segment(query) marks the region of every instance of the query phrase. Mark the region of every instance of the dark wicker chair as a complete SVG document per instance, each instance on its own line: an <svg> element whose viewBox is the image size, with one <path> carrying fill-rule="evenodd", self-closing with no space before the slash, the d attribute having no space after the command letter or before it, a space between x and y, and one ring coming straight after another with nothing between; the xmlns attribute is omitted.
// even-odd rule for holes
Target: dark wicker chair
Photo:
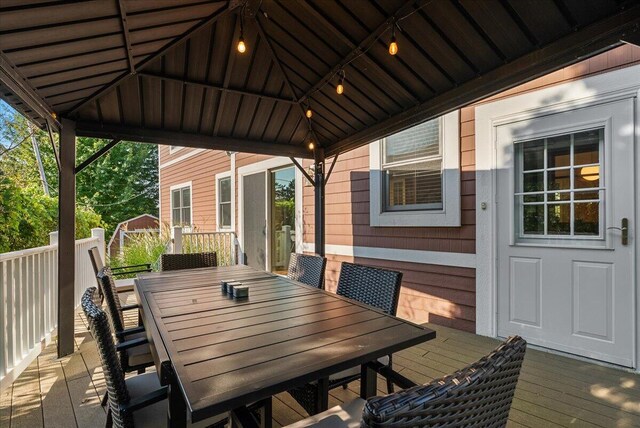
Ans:
<svg viewBox="0 0 640 428"><path fill-rule="evenodd" d="M215 252L203 252L201 253L177 254L161 254L161 270L164 271L210 267L217 267L217 258Z"/></svg>
<svg viewBox="0 0 640 428"><path fill-rule="evenodd" d="M379 363L372 363L371 367L406 390L380 397L373 397L366 401L359 398L349 403L332 408L327 411L291 425L286 428L321 427L341 428L354 427L372 428L385 427L395 428L406 427L467 427L482 428L504 427L507 422L512 401L526 349L526 343L522 338L515 336L498 346L493 352L467 367L452 374L423 385L418 386L400 374Z"/></svg>
<svg viewBox="0 0 640 428"><path fill-rule="evenodd" d="M125 342L135 343L139 346L131 346L119 351L121 367L127 372L132 371L143 372L145 368L153 365L153 361L143 325L125 330L124 311L138 308L138 304L134 305L122 306L119 298L116 293L114 283L108 267L103 267L97 276L99 282L103 291L107 309L118 344Z"/></svg>
<svg viewBox="0 0 640 428"><path fill-rule="evenodd" d="M152 271L150 264L141 264L137 265L117 267L111 267L111 273L114 278L128 276L134 274ZM88 250L89 256L96 278L99 272L105 267L97 247L93 247ZM100 281L98 281L98 289L101 303L104 298ZM127 286L133 286L133 278L131 281L127 281Z"/></svg>
<svg viewBox="0 0 640 428"><path fill-rule="evenodd" d="M290 279L301 282L320 289L324 289L324 275L327 261L325 257L292 253L290 259L287 276Z"/></svg>
<svg viewBox="0 0 640 428"><path fill-rule="evenodd" d="M153 427L166 426L168 402L167 401L168 387L160 385L157 373L147 373L125 379L124 372L120 364L117 353L119 349L128 346L127 341L115 346L105 311L101 310L95 302L99 298L95 287L88 288L82 298L82 307L89 324L90 329L98 348L107 388L108 403L107 420L106 426L122 428L137 427ZM202 426L223 426L228 416L224 414L206 421Z"/></svg>
<svg viewBox="0 0 640 428"><path fill-rule="evenodd" d="M378 268L343 262L338 283L337 294L360 302L379 309L390 315L396 315L402 278L402 273ZM321 400L323 395L328 395L328 391L341 386L346 388L347 384L360 378L360 367L355 367L330 376L327 382L315 382L287 391L311 416L327 409L319 406L320 401L326 404L328 399ZM392 367L392 355L378 360L388 367ZM388 392L393 392L393 383L388 380L387 385ZM327 385L324 391L322 385Z"/></svg>

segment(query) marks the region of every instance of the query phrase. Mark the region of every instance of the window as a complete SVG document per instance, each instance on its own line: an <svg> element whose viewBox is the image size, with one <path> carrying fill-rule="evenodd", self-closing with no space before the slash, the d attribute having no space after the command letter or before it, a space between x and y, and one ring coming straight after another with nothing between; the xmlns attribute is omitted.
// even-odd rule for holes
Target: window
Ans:
<svg viewBox="0 0 640 428"><path fill-rule="evenodd" d="M180 225L185 226L190 226L192 222L191 217L191 185L175 186L171 188L171 214L172 212L171 221L172 225L176 226Z"/></svg>
<svg viewBox="0 0 640 428"><path fill-rule="evenodd" d="M516 145L517 166L515 199L519 238L543 238L564 239L603 238L602 223L604 189L602 181L602 160L604 128L596 129L518 143Z"/></svg>
<svg viewBox="0 0 640 428"><path fill-rule="evenodd" d="M231 222L232 213L231 196L231 177L226 177L218 179L217 193L218 203L218 229L230 229L232 225Z"/></svg>
<svg viewBox="0 0 640 428"><path fill-rule="evenodd" d="M384 176L383 187L384 211L405 210L417 210L442 209L442 163L441 140L441 119L437 118L388 137L383 140L382 169Z"/></svg>
<svg viewBox="0 0 640 428"><path fill-rule="evenodd" d="M185 147L181 146L170 145L169 150L169 154L172 154L184 148Z"/></svg>
<svg viewBox="0 0 640 428"><path fill-rule="evenodd" d="M460 226L459 120L458 111L431 120L385 138L370 145L371 170L370 175L370 222L372 226Z"/></svg>

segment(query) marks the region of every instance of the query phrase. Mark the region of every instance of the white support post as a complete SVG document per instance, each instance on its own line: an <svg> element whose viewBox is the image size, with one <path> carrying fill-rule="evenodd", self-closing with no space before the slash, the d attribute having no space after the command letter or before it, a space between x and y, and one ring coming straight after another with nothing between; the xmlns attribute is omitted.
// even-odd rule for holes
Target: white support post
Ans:
<svg viewBox="0 0 640 428"><path fill-rule="evenodd" d="M102 228L92 228L91 231L91 236L98 239L98 244L97 246L99 250L102 260L103 264L106 264L106 251L105 244L106 246L105 235L105 230Z"/></svg>
<svg viewBox="0 0 640 428"><path fill-rule="evenodd" d="M173 246L173 252L174 254L178 254L182 253L182 227L180 226L173 226L171 231Z"/></svg>
<svg viewBox="0 0 640 428"><path fill-rule="evenodd" d="M50 245L57 245L58 243L58 231L54 231L49 233L50 240Z"/></svg>

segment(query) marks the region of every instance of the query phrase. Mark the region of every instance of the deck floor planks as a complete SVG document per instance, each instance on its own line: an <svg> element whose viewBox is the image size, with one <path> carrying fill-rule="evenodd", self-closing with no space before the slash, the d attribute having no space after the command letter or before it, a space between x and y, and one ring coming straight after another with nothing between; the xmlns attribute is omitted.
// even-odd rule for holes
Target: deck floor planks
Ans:
<svg viewBox="0 0 640 428"><path fill-rule="evenodd" d="M530 349L527 354L507 427L519 428L594 427L629 427L640 426L640 375L550 353ZM88 332L84 318L79 314L76 318L76 354L57 360L55 342L48 346L11 386L0 392L0 427L7 428L43 426L47 428L104 426L106 416L98 401L106 389L98 353ZM439 333L436 339L394 354L394 368L416 382L426 382L460 368L491 351L499 342L494 339L478 336L444 327L428 325ZM274 426L281 427L305 417L305 412L288 394L282 393L273 398ZM358 396L360 383L354 381L346 390L338 388L331 391L329 401L331 406ZM131 310L126 316L127 325L134 325L137 321L137 314ZM131 292L123 295L124 303L133 303L135 298ZM379 379L378 392L383 395L387 386Z"/></svg>

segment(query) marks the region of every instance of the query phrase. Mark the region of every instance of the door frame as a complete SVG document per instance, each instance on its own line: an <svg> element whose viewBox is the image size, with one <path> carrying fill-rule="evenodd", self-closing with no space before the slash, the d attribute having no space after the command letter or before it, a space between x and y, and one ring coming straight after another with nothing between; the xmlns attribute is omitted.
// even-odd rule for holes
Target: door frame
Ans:
<svg viewBox="0 0 640 428"><path fill-rule="evenodd" d="M269 202L269 171L273 169L278 169L289 165L295 168L295 241L296 252L302 252L303 244L303 239L302 235L303 231L302 215L303 209L303 185L304 185L302 173L297 169L289 158L279 157L275 157L250 164L237 169L238 183L238 218L237 222L238 228L239 262L244 264L244 242L244 204L243 200L244 192L244 176L251 175L257 173L264 172L266 181L265 192L265 218L269 227L268 220L271 214L271 205ZM270 233L265 233L265 240L266 249L265 258L265 270L268 270L271 265L271 240ZM297 157L297 161L302 165L302 159Z"/></svg>
<svg viewBox="0 0 640 428"><path fill-rule="evenodd" d="M633 131L635 135L635 190L640 188L640 64L601 74L476 106L475 111L476 146L476 320L476 334L497 338L497 254L496 163L497 127L515 122L535 119L540 117L598 105L624 99L635 98L635 126ZM635 343L633 359L636 370L640 370L640 330L637 326L640 322L640 262L631 267L635 282L633 291L635 298L634 319L629 321L633 323ZM634 223L630 228L630 244L634 246L635 255L639 254L637 229L640 224L640 202L636 199L634 209Z"/></svg>

